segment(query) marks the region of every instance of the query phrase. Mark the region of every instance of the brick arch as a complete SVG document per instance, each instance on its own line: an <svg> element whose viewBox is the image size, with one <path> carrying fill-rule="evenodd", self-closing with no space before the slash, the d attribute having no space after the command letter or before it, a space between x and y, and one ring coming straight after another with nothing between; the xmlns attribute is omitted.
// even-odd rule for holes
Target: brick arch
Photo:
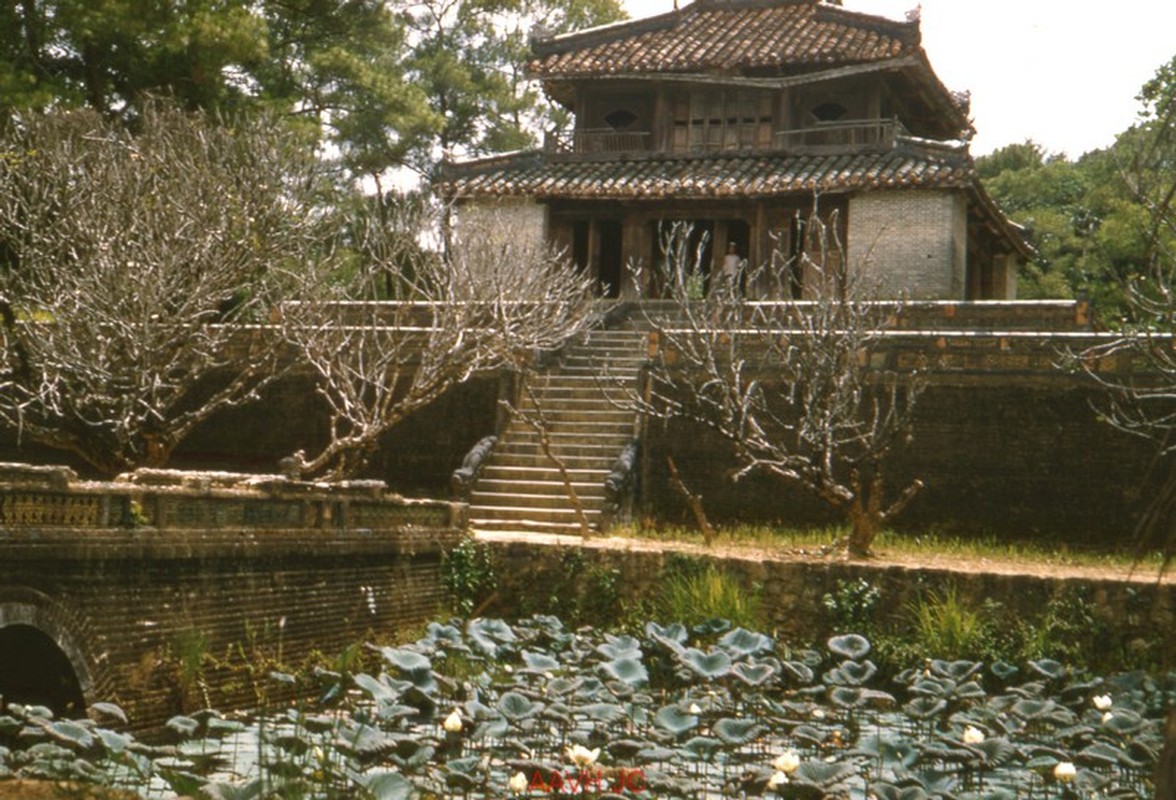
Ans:
<svg viewBox="0 0 1176 800"><path fill-rule="evenodd" d="M40 631L52 640L65 656L73 670L87 705L102 699L107 693L110 681L107 672L88 646L91 640L89 634L91 627L87 619L63 603L40 591L26 587L0 587L0 629L14 625L27 625Z"/></svg>

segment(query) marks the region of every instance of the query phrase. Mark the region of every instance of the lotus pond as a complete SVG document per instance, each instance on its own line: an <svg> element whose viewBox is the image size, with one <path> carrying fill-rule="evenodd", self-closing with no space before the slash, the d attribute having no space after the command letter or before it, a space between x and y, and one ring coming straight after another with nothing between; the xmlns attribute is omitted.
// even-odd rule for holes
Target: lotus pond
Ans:
<svg viewBox="0 0 1176 800"><path fill-rule="evenodd" d="M267 797L484 798L570 796L632 797L947 798L1148 797L1162 734L1161 715L1176 699L1176 676L1159 679L1138 672L1094 679L1049 659L1018 665L929 659L885 680L870 659L870 642L857 635L834 636L821 651L787 649L766 635L714 621L692 628L648 623L640 636L567 629L556 618L539 616L512 624L492 619L430 624L424 637L409 645L379 648L381 672L347 675L322 670L309 677L272 676L314 700L247 723L210 711L169 721L173 744L146 744L93 722L55 721L45 708L13 706L0 720L0 776L73 778L121 786L148 796ZM117 718L120 710L102 703L91 714Z"/></svg>

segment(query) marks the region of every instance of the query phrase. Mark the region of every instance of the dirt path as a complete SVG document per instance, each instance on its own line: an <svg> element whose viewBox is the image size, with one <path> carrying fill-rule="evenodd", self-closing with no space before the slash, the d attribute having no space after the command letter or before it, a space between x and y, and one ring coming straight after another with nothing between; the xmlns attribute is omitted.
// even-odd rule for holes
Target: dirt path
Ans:
<svg viewBox="0 0 1176 800"><path fill-rule="evenodd" d="M880 549L873 558L856 562L867 565L938 569L972 574L980 572L1007 575L1021 575L1050 578L1075 578L1169 584L1176 583L1176 565L1161 578L1152 564L1135 568L1057 563L1042 560L963 557L953 554L896 554ZM478 532L477 538L484 541L507 542L536 542L545 544L603 549L642 551L667 551L761 561L771 560L788 562L843 561L845 557L824 552L822 548L806 548L790 547L770 548L749 544L720 543L708 548L694 543L623 537L603 536L583 540L578 536L520 532Z"/></svg>

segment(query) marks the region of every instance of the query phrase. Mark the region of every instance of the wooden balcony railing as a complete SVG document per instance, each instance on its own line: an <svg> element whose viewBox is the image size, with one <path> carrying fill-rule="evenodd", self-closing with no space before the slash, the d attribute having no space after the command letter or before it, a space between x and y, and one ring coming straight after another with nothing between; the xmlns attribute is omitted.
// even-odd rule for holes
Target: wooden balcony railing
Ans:
<svg viewBox="0 0 1176 800"><path fill-rule="evenodd" d="M776 148L787 152L800 153L839 152L847 149L864 148L890 149L898 138L909 135L905 127L896 119L872 119L868 120L844 120L820 123L806 128L776 132L775 141Z"/></svg>
<svg viewBox="0 0 1176 800"><path fill-rule="evenodd" d="M551 155L577 155L610 154L647 151L651 134L647 131L619 131L611 129L576 129L578 130L547 132L545 139L545 152Z"/></svg>
<svg viewBox="0 0 1176 800"><path fill-rule="evenodd" d="M668 152L678 155L699 155L726 152L780 152L790 154L818 154L891 149L901 139L911 135L897 118L824 122L803 128L772 132L769 123L763 121L716 124L711 120L705 125L678 124L674 126ZM547 132L543 149L549 158L572 159L629 155L652 154L652 134L648 131L618 131L610 129L580 129L568 131Z"/></svg>

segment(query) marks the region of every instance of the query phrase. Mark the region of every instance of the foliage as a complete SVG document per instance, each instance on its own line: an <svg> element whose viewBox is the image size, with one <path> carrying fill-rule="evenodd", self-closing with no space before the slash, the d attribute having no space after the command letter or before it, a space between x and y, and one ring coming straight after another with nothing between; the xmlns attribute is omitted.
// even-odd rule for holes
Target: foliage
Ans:
<svg viewBox="0 0 1176 800"><path fill-rule="evenodd" d="M442 582L449 594L455 612L464 615L469 615L492 595L499 583L490 547L484 543L480 544L472 537L467 537L444 554L442 562Z"/></svg>
<svg viewBox="0 0 1176 800"><path fill-rule="evenodd" d="M875 615L881 596L881 590L864 578L838 580L833 591L822 595L822 605L829 614L831 630L836 633L861 632L872 633L875 625Z"/></svg>
<svg viewBox="0 0 1176 800"><path fill-rule="evenodd" d="M950 584L940 589L921 594L907 606L917 648L922 652L935 653L945 659L982 658L988 655L986 650L993 633L991 618L984 613L986 609L973 607L963 600L955 586Z"/></svg>
<svg viewBox="0 0 1176 800"><path fill-rule="evenodd" d="M699 560L678 559L667 565L651 602L651 612L655 619L665 622L678 622L693 627L717 619L728 620L735 627L756 629L764 622L760 586L748 587L735 575L710 563Z"/></svg>
<svg viewBox="0 0 1176 800"><path fill-rule="evenodd" d="M587 628L571 631L554 617L535 617L510 624L489 618L432 623L417 642L379 649L380 671L347 675L322 671L311 677L275 674L273 680L315 700L246 724L212 710L168 721L172 744L149 747L94 721L57 721L44 709L16 705L0 718L0 770L12 775L78 779L159 794L161 782L173 793L214 797L495 797L544 794L572 779L589 795L624 792L623 785L664 796L923 797L1109 796L1146 797L1162 736L1160 714L1176 686L1176 676L1155 677L1132 673L1091 680L1048 658L1015 664L940 659L933 652L882 686L868 639L851 633L781 659L776 641L749 629L694 628L695 645L688 645L684 626L649 624L633 635L615 636ZM447 679L445 664L456 657L466 664L461 682ZM98 704L93 716L117 722L123 712L109 704ZM660 660L671 666L664 672L650 668Z"/></svg>
<svg viewBox="0 0 1176 800"><path fill-rule="evenodd" d="M218 410L251 401L278 373L281 339L261 326L275 306L307 289L308 262L327 256L323 208L329 188L321 164L272 117L219 120L157 104L141 108L140 131L136 136L92 111L21 115L0 130L0 422L20 435L76 454L107 475L136 466L160 466L195 427Z"/></svg>
<svg viewBox="0 0 1176 800"><path fill-rule="evenodd" d="M523 72L531 28L559 32L620 19L623 13L617 0L467 0L382 3L377 0L227 0L184 4L94 3L83 0L50 0L6 5L0 9L0 118L25 109L85 107L135 126L151 96L170 98L186 109L218 112L273 110L338 154L352 176L380 177L390 167L411 166L428 175L437 157L516 147L530 140L530 131L553 114Z"/></svg>

